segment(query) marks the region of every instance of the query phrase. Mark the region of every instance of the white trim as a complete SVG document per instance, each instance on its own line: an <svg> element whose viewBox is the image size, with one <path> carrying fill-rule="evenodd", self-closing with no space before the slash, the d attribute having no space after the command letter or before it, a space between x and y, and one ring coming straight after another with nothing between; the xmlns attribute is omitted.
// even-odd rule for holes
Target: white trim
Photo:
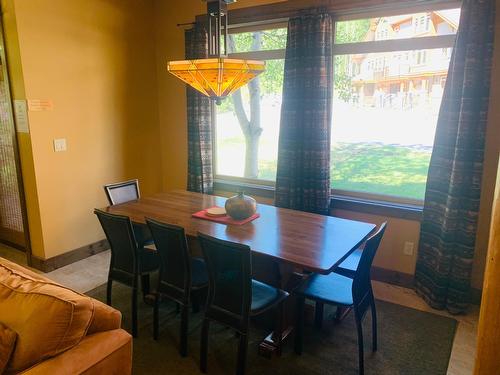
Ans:
<svg viewBox="0 0 500 375"><path fill-rule="evenodd" d="M286 49L282 49L280 50L268 50L254 51L234 53L227 54L229 58L241 59L245 59L247 60L251 59L258 60L270 60L285 59Z"/></svg>
<svg viewBox="0 0 500 375"><path fill-rule="evenodd" d="M441 35L439 36L435 36L414 38L364 42L338 44L334 44L333 51L334 55L373 53L398 51L432 49L437 48L449 48L454 46L456 35Z"/></svg>
<svg viewBox="0 0 500 375"><path fill-rule="evenodd" d="M359 9L335 12L333 15L335 21L343 21L381 17L385 17L409 14L439 10L460 8L463 2L459 0L416 0L414 5L403 4L399 5L396 4L382 5L370 7L366 7Z"/></svg>

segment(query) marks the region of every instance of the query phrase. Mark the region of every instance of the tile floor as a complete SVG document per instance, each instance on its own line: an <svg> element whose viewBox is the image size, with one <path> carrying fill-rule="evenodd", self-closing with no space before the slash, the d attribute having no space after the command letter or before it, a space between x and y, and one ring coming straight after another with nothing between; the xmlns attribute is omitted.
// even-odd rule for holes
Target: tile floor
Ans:
<svg viewBox="0 0 500 375"><path fill-rule="evenodd" d="M448 375L471 375L473 371L477 334L477 328L479 313L479 307L473 305L467 315L459 316L452 316L445 312L431 309L413 290L385 283L374 281L373 285L376 298L382 300L398 304L419 310L455 318L459 323L455 337L448 370ZM107 279L107 274L110 258L110 252L106 251L45 274L49 278L83 293L105 283ZM26 265L26 260L23 253L0 244L0 256L20 264Z"/></svg>

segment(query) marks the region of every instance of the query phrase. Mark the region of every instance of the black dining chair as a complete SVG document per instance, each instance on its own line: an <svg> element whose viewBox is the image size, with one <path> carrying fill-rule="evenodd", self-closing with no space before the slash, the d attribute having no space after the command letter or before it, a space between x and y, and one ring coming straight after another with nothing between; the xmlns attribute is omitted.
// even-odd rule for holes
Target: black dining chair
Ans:
<svg viewBox="0 0 500 375"><path fill-rule="evenodd" d="M133 179L131 180L103 185L106 195L106 196L110 205L116 205L136 200L140 198L139 179ZM153 240L147 226L133 223L133 226L136 240L140 247L148 246L153 244Z"/></svg>
<svg viewBox="0 0 500 375"><path fill-rule="evenodd" d="M166 224L146 217L146 222L152 234L156 248L160 257L160 272L156 291L154 307L154 339L157 340L159 333L159 307L161 299L164 296L176 302L181 308L180 351L181 356L187 356L187 351L188 312L191 299L192 293L199 293L206 289L208 284L208 277L204 260L203 259L192 257L189 252L185 233L183 228L173 225Z"/></svg>
<svg viewBox="0 0 500 375"><path fill-rule="evenodd" d="M276 306L278 334L277 345L281 349L281 341L283 302L288 296L287 292L258 281L252 279L252 264L250 247L245 245L217 239L202 233L198 233L200 243L207 267L209 279L209 284L205 315L202 326L201 341L200 368L203 373L207 372L207 360L209 325L212 320L235 330L239 338L238 357L236 374L245 374L248 341L249 318L263 313Z"/></svg>
<svg viewBox="0 0 500 375"><path fill-rule="evenodd" d="M362 255L362 248L358 248L343 261L338 267L333 270L333 272L350 278L353 278L355 274ZM319 330L322 326L324 307L323 303L319 301L316 301L315 306L315 325ZM335 316L336 321L341 322L348 314L350 309L337 306L336 317Z"/></svg>
<svg viewBox="0 0 500 375"><path fill-rule="evenodd" d="M137 295L140 276L144 296L149 290L149 274L159 269L159 259L156 251L138 246L130 219L126 216L112 214L96 209L94 211L98 218L111 248L111 259L109 272L108 276L106 301L111 307L112 295L112 286L113 280L132 288L132 335L137 338Z"/></svg>
<svg viewBox="0 0 500 375"><path fill-rule="evenodd" d="M328 275L314 275L303 285L296 291L298 308L297 315L297 330L295 338L295 353L302 354L303 340L304 311L305 299L316 301L324 304L335 305L342 308L349 308L353 310L357 329L358 340L359 368L359 373L364 375L364 349L363 342L362 321L370 307L372 318L372 350L377 351L377 325L375 301L371 284L371 279L370 272L372 263L388 223L383 223L375 234L374 234L366 241L364 249L361 254L360 262L352 278L341 275L333 272Z"/></svg>

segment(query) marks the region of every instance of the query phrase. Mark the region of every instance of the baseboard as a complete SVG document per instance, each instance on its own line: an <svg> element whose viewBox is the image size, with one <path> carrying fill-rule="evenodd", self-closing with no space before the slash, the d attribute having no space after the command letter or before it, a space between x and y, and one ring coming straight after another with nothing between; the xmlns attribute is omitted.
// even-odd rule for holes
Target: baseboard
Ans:
<svg viewBox="0 0 500 375"><path fill-rule="evenodd" d="M414 275L409 274L400 272L378 267L373 266L371 270L371 276L373 280L379 281L399 286L407 288L414 288Z"/></svg>
<svg viewBox="0 0 500 375"><path fill-rule="evenodd" d="M78 261L107 250L110 248L107 240L101 240L96 242L70 251L48 259L43 259L32 255L30 266L41 271L46 273Z"/></svg>

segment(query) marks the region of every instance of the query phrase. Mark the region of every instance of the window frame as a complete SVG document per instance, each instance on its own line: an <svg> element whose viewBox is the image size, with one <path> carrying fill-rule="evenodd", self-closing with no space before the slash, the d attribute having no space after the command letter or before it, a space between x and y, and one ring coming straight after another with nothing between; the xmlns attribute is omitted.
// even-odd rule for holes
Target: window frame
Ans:
<svg viewBox="0 0 500 375"><path fill-rule="evenodd" d="M403 52L441 48L454 48L456 34L431 36L350 43L342 43L336 44L333 39L333 58L339 55L394 52L399 51ZM215 105L212 101L213 159L213 165L215 190L235 191L243 189L265 197L270 197L275 190L276 182L268 180L255 179L217 174L217 130ZM411 212L419 211L423 206L424 201L389 195L344 190L332 188L331 192L332 200L354 202L362 206L367 202L371 202L370 206L394 208L405 211L403 216ZM357 11L343 12L333 15L334 29L333 38L335 38L338 22L396 15L460 8L462 1L444 1L435 3L403 6L389 9L375 9L367 11ZM287 27L288 17L273 20L260 22L250 22L242 24L229 25L228 32L233 33L250 32L258 30L267 30ZM285 59L286 49L278 50L253 51L228 54L229 58L268 60ZM414 218L418 218L420 214L416 214Z"/></svg>

